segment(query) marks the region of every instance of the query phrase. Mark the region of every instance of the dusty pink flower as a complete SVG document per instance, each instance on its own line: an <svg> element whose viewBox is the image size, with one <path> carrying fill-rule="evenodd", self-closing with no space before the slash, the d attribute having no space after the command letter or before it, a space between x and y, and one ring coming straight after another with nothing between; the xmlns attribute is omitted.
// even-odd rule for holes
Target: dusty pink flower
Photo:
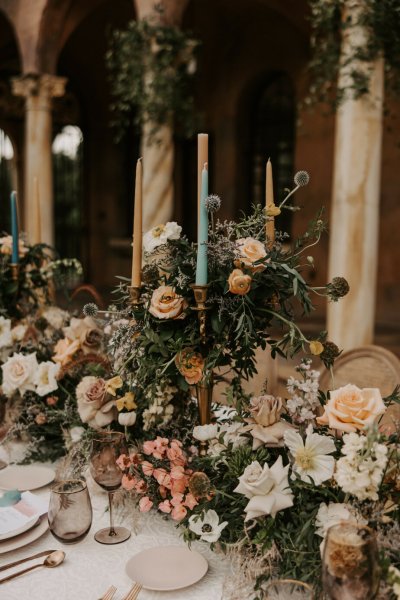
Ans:
<svg viewBox="0 0 400 600"><path fill-rule="evenodd" d="M173 494L173 496L170 502L171 502L171 505L175 507L182 503L183 501L183 494L181 493L175 493L177 494Z"/></svg>
<svg viewBox="0 0 400 600"><path fill-rule="evenodd" d="M141 480L136 480L135 489L138 493L142 493L146 492L147 488L147 484L144 480L140 479Z"/></svg>
<svg viewBox="0 0 400 600"><path fill-rule="evenodd" d="M176 494L180 494L184 493L186 489L188 484L188 480L186 476L184 478L176 480L172 480L171 487L171 492L173 495Z"/></svg>
<svg viewBox="0 0 400 600"><path fill-rule="evenodd" d="M185 459L184 461L183 453L181 447L177 445L175 440L173 440L170 445L170 448L168 448L166 453L168 458L171 462L173 462L176 464L185 464Z"/></svg>
<svg viewBox="0 0 400 600"><path fill-rule="evenodd" d="M173 466L171 470L171 478L175 480L182 479L185 475L184 469L183 466Z"/></svg>
<svg viewBox="0 0 400 600"><path fill-rule="evenodd" d="M154 441L145 441L143 445L143 452L147 455L152 455L154 450L155 450L155 445Z"/></svg>
<svg viewBox="0 0 400 600"><path fill-rule="evenodd" d="M121 454L116 461L116 463L121 470L125 470L127 468L131 465L131 460L129 456L125 454Z"/></svg>
<svg viewBox="0 0 400 600"><path fill-rule="evenodd" d="M191 510L195 507L198 503L196 499L193 495L189 493L189 494L186 495L184 503L183 502L184 506L185 506Z"/></svg>
<svg viewBox="0 0 400 600"><path fill-rule="evenodd" d="M121 483L123 488L128 491L132 490L135 486L136 482L136 478L133 477L129 474L124 474L122 477Z"/></svg>
<svg viewBox="0 0 400 600"><path fill-rule="evenodd" d="M154 445L153 456L158 459L162 459L164 456L167 450L168 446L168 439L166 438L162 438L158 435L155 441L154 439Z"/></svg>
<svg viewBox="0 0 400 600"><path fill-rule="evenodd" d="M187 513L187 509L181 504L179 504L172 509L171 515L172 519L176 521L180 521L185 517Z"/></svg>
<svg viewBox="0 0 400 600"><path fill-rule="evenodd" d="M167 488L170 488L171 484L171 479L170 475L165 469L161 468L154 470L153 475L156 480L159 484L160 485L162 485Z"/></svg>
<svg viewBox="0 0 400 600"><path fill-rule="evenodd" d="M159 492L162 498L165 499L168 491L166 487L162 485L160 485L159 488Z"/></svg>
<svg viewBox="0 0 400 600"><path fill-rule="evenodd" d="M57 403L58 399L56 396L49 396L46 400L47 405L49 406L53 406Z"/></svg>
<svg viewBox="0 0 400 600"><path fill-rule="evenodd" d="M170 513L172 509L169 500L165 500L158 505L159 510L165 513Z"/></svg>
<svg viewBox="0 0 400 600"><path fill-rule="evenodd" d="M154 468L152 464L148 461L143 461L142 464L141 464L144 475L148 476L152 476L154 471Z"/></svg>
<svg viewBox="0 0 400 600"><path fill-rule="evenodd" d="M139 508L140 512L149 512L153 505L153 503L148 496L143 496L139 502Z"/></svg>

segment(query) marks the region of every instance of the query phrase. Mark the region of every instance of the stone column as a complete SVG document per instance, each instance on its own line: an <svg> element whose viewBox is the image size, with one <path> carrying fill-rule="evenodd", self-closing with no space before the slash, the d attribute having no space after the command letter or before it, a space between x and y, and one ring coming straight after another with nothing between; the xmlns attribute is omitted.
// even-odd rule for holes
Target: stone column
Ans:
<svg viewBox="0 0 400 600"><path fill-rule="evenodd" d="M143 159L143 228L144 232L157 225L171 220L174 208L174 186L173 181L174 159L174 147L172 126L164 125L158 128L153 140L151 138L151 131L155 125L151 123L147 123L142 130L141 152ZM149 0L134 0L138 19L145 19L165 25L176 25L180 24L183 12L189 0L163 0L159 2L153 2ZM162 13L154 8L161 5ZM151 72L147 75L151 80Z"/></svg>
<svg viewBox="0 0 400 600"><path fill-rule="evenodd" d="M33 239L35 218L34 188L33 183L36 176L38 181L41 213L40 217L41 231L41 241L50 245L54 245L54 217L53 194L52 165L52 124L51 101L53 97L63 96L67 79L46 74L41 75L27 74L12 80L13 94L25 97L25 140L24 163L24 227L30 241L37 242Z"/></svg>
<svg viewBox="0 0 400 600"><path fill-rule="evenodd" d="M379 208L382 134L382 109L384 89L384 69L383 58L365 66L371 74L370 94L356 100L348 99L339 107L336 118L336 133L334 157L333 192L330 224L329 279L335 276L343 276L349 281L350 293L338 302L328 304L328 337L345 350L373 342L374 328L378 249ZM364 46L366 31L360 26L356 25L345 30L342 43L342 65L354 45ZM362 9L362 0L347 0L347 14L356 18ZM341 68L339 86L348 83L352 66L350 64Z"/></svg>

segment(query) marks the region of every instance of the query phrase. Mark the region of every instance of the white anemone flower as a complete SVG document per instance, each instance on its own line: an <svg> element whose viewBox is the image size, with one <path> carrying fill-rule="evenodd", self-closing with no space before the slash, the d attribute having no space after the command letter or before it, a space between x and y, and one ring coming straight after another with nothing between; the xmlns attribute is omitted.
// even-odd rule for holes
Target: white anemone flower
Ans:
<svg viewBox="0 0 400 600"><path fill-rule="evenodd" d="M150 253L154 251L157 247L167 243L168 240L175 240L180 238L182 227L175 222L168 222L165 224L161 224L154 227L146 233L143 237L143 245L144 251Z"/></svg>
<svg viewBox="0 0 400 600"><path fill-rule="evenodd" d="M189 529L199 536L201 540L211 543L216 542L219 538L223 529L227 526L228 522L219 523L219 516L215 510L210 509L204 512L201 516L193 515L189 518Z"/></svg>
<svg viewBox="0 0 400 600"><path fill-rule="evenodd" d="M335 451L335 444L331 437L314 433L312 430L308 430L305 441L300 434L292 430L287 430L284 435L285 444L289 449L294 461L292 468L294 473L297 473L302 481L310 484L312 479L316 485L319 485L333 476L335 461L329 454Z"/></svg>

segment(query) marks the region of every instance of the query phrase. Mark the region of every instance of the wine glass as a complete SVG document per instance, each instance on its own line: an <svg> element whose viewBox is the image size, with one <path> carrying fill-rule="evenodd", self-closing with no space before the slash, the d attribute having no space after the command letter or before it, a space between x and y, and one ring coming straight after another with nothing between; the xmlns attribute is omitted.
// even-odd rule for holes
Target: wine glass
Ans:
<svg viewBox="0 0 400 600"><path fill-rule="evenodd" d="M378 552L375 533L369 527L352 522L342 522L329 529L326 537L323 558L323 586L326 597L330 600L372 600L378 592L380 572L378 561Z"/></svg>
<svg viewBox="0 0 400 600"><path fill-rule="evenodd" d="M109 500L110 527L102 529L95 534L95 540L103 544L116 544L128 540L132 532L123 527L114 527L112 505L114 492L121 486L122 472L116 463L117 458L126 451L124 434L119 432L105 431L98 433L92 441L92 447L90 461L90 472L95 482L108 492Z"/></svg>
<svg viewBox="0 0 400 600"><path fill-rule="evenodd" d="M289 579L281 579L279 580L273 580L268 583L265 589L266 595L265 597L269 600L313 600L314 596L313 589L309 584L301 581Z"/></svg>
<svg viewBox="0 0 400 600"><path fill-rule="evenodd" d="M92 522L92 508L89 493L84 479L73 479L69 480L60 481L52 486L49 505L48 516L49 527L52 534L59 541L66 544L80 541L86 536L90 529Z"/></svg>

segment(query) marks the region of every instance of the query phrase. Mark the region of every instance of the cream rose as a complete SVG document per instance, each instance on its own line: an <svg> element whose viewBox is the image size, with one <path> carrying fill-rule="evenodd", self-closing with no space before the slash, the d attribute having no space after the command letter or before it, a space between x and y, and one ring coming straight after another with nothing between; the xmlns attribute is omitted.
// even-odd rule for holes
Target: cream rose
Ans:
<svg viewBox="0 0 400 600"><path fill-rule="evenodd" d="M238 239L236 242L239 253L239 257L235 262L235 266L240 267L244 266L250 269L254 272L265 270L265 263L255 264L265 258L267 253L265 247L262 242L250 237Z"/></svg>
<svg viewBox="0 0 400 600"><path fill-rule="evenodd" d="M26 355L15 353L2 366L3 378L2 389L4 394L9 397L18 390L21 396L27 391L35 391L35 385L34 380L38 365L36 355L36 353Z"/></svg>
<svg viewBox="0 0 400 600"><path fill-rule="evenodd" d="M51 361L47 361L39 364L39 366L35 374L34 381L36 388L36 393L40 396L44 396L54 391L58 388L57 377L59 373L61 366L59 363L55 363Z"/></svg>
<svg viewBox="0 0 400 600"><path fill-rule="evenodd" d="M181 319L186 317L185 312L184 312L188 305L187 301L181 296L176 293L173 287L169 286L161 286L154 291L150 303L149 312L155 317L162 319Z"/></svg>
<svg viewBox="0 0 400 600"><path fill-rule="evenodd" d="M245 275L241 269L234 269L229 276L228 280L229 290L232 294L245 295L250 291L252 279L250 275Z"/></svg>
<svg viewBox="0 0 400 600"><path fill-rule="evenodd" d="M356 386L348 383L347 385L336 390L330 392L330 398L328 402L325 406L325 411L323 415L317 418L317 422L321 425L327 425L331 428L346 432L357 432L357 430L364 430L374 423L377 418L385 412L386 408L381 396L380 391L376 388L367 388L361 389Z"/></svg>
<svg viewBox="0 0 400 600"><path fill-rule="evenodd" d="M272 425L280 420L280 416L282 409L282 400L271 395L263 395L258 397L252 397L250 403L250 413L256 423L265 427L271 426Z"/></svg>
<svg viewBox="0 0 400 600"><path fill-rule="evenodd" d="M76 388L76 394L78 405L78 411L82 422L87 423L92 427L96 429L103 427L111 423L117 416L113 400L110 400L106 392L106 384L104 379L93 376L85 376Z"/></svg>

